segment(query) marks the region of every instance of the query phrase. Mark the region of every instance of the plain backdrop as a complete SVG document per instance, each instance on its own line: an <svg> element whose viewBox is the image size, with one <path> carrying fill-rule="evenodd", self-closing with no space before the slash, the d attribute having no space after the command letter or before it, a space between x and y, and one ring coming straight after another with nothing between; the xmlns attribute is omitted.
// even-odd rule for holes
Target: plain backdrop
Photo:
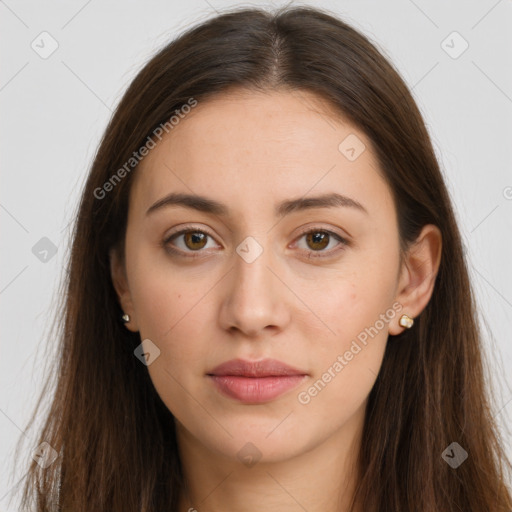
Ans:
<svg viewBox="0 0 512 512"><path fill-rule="evenodd" d="M0 0L0 35L2 42L2 64L0 68L1 136L1 185L0 192L1 254L0 295L1 314L0 385L0 511L17 511L15 501L9 503L10 492L22 481L30 454L28 447L35 448L37 439L23 431L43 386L48 329L51 323L57 287L68 253L69 225L97 145L113 109L133 77L154 52L186 28L232 6L280 6L282 2L239 3L224 0L78 1L28 1ZM398 0L385 2L356 0L352 1L311 1L306 4L326 8L364 32L391 60L409 85L427 124L456 209L480 309L485 338L485 357L490 361L495 378L496 416L501 426L510 458L512 439L504 426L512 424L512 273L510 265L512 248L512 2L505 0L452 1ZM26 437L27 450L16 474L12 474L15 444L20 436Z"/></svg>

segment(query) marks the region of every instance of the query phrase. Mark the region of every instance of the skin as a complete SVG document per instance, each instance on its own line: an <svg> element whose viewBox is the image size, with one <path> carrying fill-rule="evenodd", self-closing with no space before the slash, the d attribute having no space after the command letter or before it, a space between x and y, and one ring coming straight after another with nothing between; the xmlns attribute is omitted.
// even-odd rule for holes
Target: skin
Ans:
<svg viewBox="0 0 512 512"><path fill-rule="evenodd" d="M346 510L355 485L354 464L359 449L367 399L379 371L388 337L404 331L398 322L402 313L417 318L431 297L441 254L441 234L436 226L426 225L400 267L398 227L391 192L381 175L368 137L338 115L321 99L307 92L270 92L232 91L197 105L140 164L131 189L124 261L114 250L111 254L112 277L122 308L132 318L125 327L154 342L161 354L147 367L156 390L176 420L178 442L191 500L184 493L179 511L251 511ZM238 357L250 360L276 358L309 374L300 385L266 404L243 404L218 392L205 374L220 363ZM307 404L299 402L298 394L309 390L363 332L394 306L402 307L367 343ZM275 217L274 206L283 200L315 196L336 191L361 203L368 213L346 206L293 211L283 218ZM146 209L172 191L202 195L226 204L231 215L222 217L180 206L167 206L146 215ZM210 232L205 242L195 242L181 235L166 244L184 252L184 256L170 254L161 241L188 224ZM337 147L349 134L353 133L367 148L352 162ZM248 237L253 237L264 251L249 264L235 250ZM344 246L331 234L323 245L300 233L302 228L332 231L350 242ZM249 442L257 448L260 459L250 468L236 455Z"/></svg>

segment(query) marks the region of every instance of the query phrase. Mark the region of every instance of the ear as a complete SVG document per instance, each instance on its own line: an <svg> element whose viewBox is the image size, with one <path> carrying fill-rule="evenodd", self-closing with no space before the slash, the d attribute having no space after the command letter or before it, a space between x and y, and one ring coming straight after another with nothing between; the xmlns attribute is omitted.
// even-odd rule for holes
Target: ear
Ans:
<svg viewBox="0 0 512 512"><path fill-rule="evenodd" d="M400 334L406 328L399 326L399 319L404 313L413 318L418 316L427 305L433 293L435 281L440 266L442 247L442 234L437 226L431 224L424 226L418 238L408 250L401 267L396 299L402 305L402 309L390 324L389 334L394 335Z"/></svg>
<svg viewBox="0 0 512 512"><path fill-rule="evenodd" d="M128 284L124 260L119 255L118 250L113 248L109 252L111 279L118 297L119 302L124 313L128 314L130 317L130 321L124 324L127 329L133 332L138 332L138 327L136 317L131 295Z"/></svg>

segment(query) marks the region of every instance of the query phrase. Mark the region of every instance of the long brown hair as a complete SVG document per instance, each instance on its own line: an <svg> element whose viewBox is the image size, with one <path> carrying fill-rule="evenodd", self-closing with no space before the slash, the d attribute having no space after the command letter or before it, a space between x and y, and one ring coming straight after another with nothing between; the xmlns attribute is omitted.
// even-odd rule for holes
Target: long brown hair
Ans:
<svg viewBox="0 0 512 512"><path fill-rule="evenodd" d="M361 33L329 13L312 7L298 7L269 12L259 9L238 9L222 14L192 28L158 52L136 76L120 102L106 130L89 173L76 218L59 315L58 352L54 365L55 386L39 439L57 451L58 458L45 469L32 460L23 494L23 508L34 502L31 510L152 512L177 509L183 481L172 415L155 392L146 367L133 355L141 336L126 330L119 319L122 313L110 278L109 250L124 243L130 187L137 165L125 165L158 126L167 121L192 98L199 102L235 86L257 91L277 89L312 92L329 101L334 112L349 120L368 136L395 201L402 250L415 240L424 224L436 224L443 235L442 256L432 298L410 331L389 338L381 370L369 397L358 465L358 483L353 502L366 512L386 511L447 512L454 511L511 512L512 498L504 480L511 467L492 416L491 399L486 387L481 332L461 239L452 206L425 124L408 88L387 58ZM454 441L468 453L468 458L456 468L446 462L443 453ZM46 388L28 425L37 417ZM121 179L113 181L112 176L124 166Z"/></svg>

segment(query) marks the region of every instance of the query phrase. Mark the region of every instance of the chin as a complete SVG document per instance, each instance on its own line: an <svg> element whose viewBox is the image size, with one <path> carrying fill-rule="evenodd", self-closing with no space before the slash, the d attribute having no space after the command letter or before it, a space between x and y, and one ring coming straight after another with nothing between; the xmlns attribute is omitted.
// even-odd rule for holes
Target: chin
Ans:
<svg viewBox="0 0 512 512"><path fill-rule="evenodd" d="M213 451L219 452L226 457L250 467L257 463L273 463L282 462L292 458L309 449L306 440L302 438L303 430L299 439L297 434L298 426L289 424L286 429L276 421L267 421L259 423L255 421L248 422L244 425L239 425L239 428L228 428L232 438L224 432L223 435L203 439L203 444Z"/></svg>

